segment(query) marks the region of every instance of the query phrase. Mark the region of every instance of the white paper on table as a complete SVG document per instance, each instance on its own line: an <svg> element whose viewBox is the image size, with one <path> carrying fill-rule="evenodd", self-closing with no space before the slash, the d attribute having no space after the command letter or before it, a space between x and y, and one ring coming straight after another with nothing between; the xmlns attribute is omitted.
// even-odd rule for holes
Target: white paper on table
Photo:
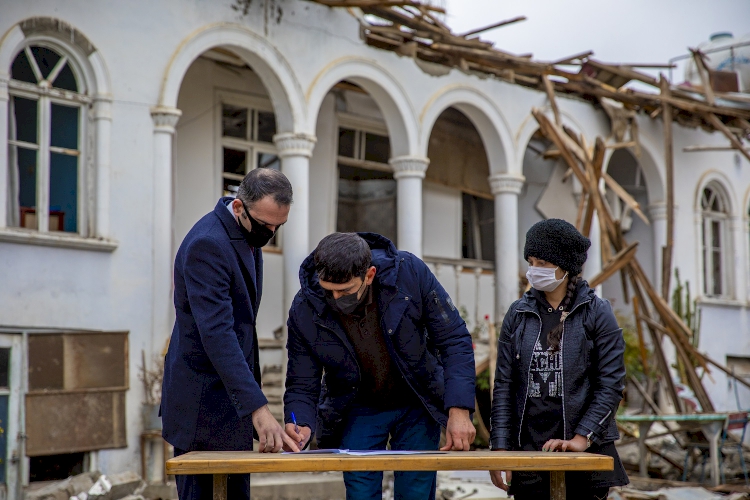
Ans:
<svg viewBox="0 0 750 500"><path fill-rule="evenodd" d="M314 450L305 450L298 452L283 452L283 454L342 454L356 456L379 455L407 455L430 454L441 454L446 453L440 451L418 450L360 450L338 449L318 449Z"/></svg>

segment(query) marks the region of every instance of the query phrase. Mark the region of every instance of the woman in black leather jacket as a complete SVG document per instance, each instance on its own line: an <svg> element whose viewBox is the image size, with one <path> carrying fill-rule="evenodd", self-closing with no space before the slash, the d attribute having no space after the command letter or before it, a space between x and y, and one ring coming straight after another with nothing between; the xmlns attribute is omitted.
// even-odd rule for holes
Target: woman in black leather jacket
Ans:
<svg viewBox="0 0 750 500"><path fill-rule="evenodd" d="M614 470L603 472L567 472L566 476L569 498L584 499L605 499L611 486L627 485L628 479L614 445L619 436L614 417L624 389L624 340L609 302L598 297L580 276L590 242L569 223L559 219L549 219L533 225L527 233L524 254L529 266L527 277L532 287L522 298L512 304L504 318L499 339L491 423L491 446L493 450L587 452L605 454L614 458ZM519 500L549 498L549 472L512 472L490 471L493 483Z"/></svg>

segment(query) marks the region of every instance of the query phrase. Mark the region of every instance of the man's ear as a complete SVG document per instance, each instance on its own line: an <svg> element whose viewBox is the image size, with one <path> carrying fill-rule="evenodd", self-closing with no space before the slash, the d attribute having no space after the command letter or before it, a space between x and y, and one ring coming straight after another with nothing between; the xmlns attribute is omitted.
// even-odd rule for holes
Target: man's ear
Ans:
<svg viewBox="0 0 750 500"><path fill-rule="evenodd" d="M244 214L243 205L241 201L239 199L235 198L231 203L232 211L235 216L235 217L240 218Z"/></svg>
<svg viewBox="0 0 750 500"><path fill-rule="evenodd" d="M373 266L371 266L366 273L365 278L365 284L367 285L371 285L373 281L376 274L376 268Z"/></svg>

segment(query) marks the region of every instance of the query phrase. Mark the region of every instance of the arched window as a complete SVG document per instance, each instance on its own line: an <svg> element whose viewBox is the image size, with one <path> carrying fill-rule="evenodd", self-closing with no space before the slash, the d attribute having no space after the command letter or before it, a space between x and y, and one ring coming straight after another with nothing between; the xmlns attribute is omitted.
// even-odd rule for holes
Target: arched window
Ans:
<svg viewBox="0 0 750 500"><path fill-rule="evenodd" d="M717 184L711 183L703 189L701 201L702 219L702 243L704 286L704 292L707 296L716 297L726 297L730 295L730 279L727 262L729 251L729 210L723 190Z"/></svg>
<svg viewBox="0 0 750 500"><path fill-rule="evenodd" d="M85 226L84 196L85 180L82 171L87 109L92 100L86 93L85 82L69 57L49 45L39 43L25 46L16 56L10 68L11 79L9 83L9 195L10 203L9 225L42 231L60 231L83 234Z"/></svg>

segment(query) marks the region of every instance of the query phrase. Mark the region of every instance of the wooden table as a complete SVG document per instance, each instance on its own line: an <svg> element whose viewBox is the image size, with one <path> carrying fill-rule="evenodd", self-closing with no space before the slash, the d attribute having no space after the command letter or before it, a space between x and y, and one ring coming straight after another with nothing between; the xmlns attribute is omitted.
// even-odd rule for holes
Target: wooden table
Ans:
<svg viewBox="0 0 750 500"><path fill-rule="evenodd" d="M667 421L699 425L709 443L711 484L716 487L719 483L719 441L723 430L729 418L729 413L700 413L694 414L648 415L625 415L616 417L619 423L637 423L639 427L639 476L648 477L646 440L651 425L655 422L667 422Z"/></svg>
<svg viewBox="0 0 750 500"><path fill-rule="evenodd" d="M545 452L496 452L488 451L436 453L432 454L357 456L338 454L263 454L256 452L191 452L168 460L166 464L167 473L171 475L192 474L213 474L214 500L227 500L227 474L298 472L344 471L392 471L500 470L523 471L550 471L551 500L562 500L566 499L565 471L612 471L614 466L612 457L587 453Z"/></svg>

